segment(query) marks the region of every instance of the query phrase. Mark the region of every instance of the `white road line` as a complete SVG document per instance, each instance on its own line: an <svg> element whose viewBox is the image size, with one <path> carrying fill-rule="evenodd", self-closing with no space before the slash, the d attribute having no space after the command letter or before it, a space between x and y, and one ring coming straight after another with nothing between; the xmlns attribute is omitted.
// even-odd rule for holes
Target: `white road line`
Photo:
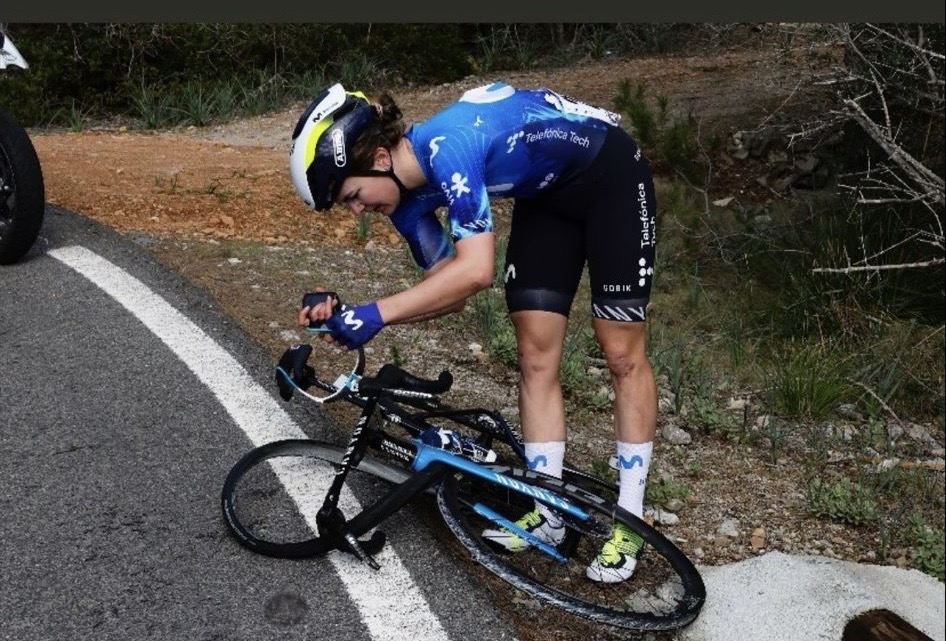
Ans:
<svg viewBox="0 0 946 641"><path fill-rule="evenodd" d="M109 261L81 246L52 249L48 253L89 280L122 305L168 346L213 393L225 409L255 445L283 438L304 438L305 434L271 396L267 394L238 362L202 330L140 281ZM376 558L381 565L381 571L374 571L346 554L335 552L329 557L373 638L388 641L447 641L449 637L399 558L387 545ZM312 528L323 497L315 497L305 491L306 477L285 471L279 476ZM347 515L358 511L357 500L348 493L341 507Z"/></svg>

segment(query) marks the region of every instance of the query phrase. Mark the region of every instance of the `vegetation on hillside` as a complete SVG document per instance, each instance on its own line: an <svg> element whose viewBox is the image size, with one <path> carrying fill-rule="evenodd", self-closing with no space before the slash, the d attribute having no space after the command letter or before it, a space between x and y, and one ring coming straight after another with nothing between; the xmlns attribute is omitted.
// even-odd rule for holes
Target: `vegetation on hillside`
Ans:
<svg viewBox="0 0 946 641"><path fill-rule="evenodd" d="M740 26L633 24L393 24L387 23L267 24L7 24L5 27L31 66L28 74L14 70L0 81L0 100L26 125L71 124L79 120L125 115L150 128L182 123L202 125L214 119L265 112L292 100L308 99L326 85L327 78L369 90L379 86L453 81L475 72L568 64L583 59L615 55L642 54L742 37L751 29Z"/></svg>

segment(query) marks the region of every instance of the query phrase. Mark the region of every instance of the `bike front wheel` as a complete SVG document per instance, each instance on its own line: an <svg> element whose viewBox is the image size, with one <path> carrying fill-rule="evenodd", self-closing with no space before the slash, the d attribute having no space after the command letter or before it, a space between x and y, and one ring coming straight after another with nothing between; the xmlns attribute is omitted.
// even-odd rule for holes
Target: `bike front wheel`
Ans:
<svg viewBox="0 0 946 641"><path fill-rule="evenodd" d="M345 453L345 449L328 443L305 439L289 439L268 443L251 450L236 463L226 477L221 496L221 502L224 520L230 531L240 544L258 553L279 558L299 558L325 553L333 546L318 535L316 515ZM369 502L390 489L390 483L402 483L410 475L405 468L386 463L366 453L357 467L350 470L341 501L350 512L359 511L361 502Z"/></svg>
<svg viewBox="0 0 946 641"><path fill-rule="evenodd" d="M696 618L705 600L705 586L696 568L680 549L656 529L608 500L568 482L530 471L512 467L492 466L511 481L508 485L524 484L550 491L590 514L588 520L566 519L567 535L557 549L568 558L564 563L539 550L529 549L513 554L504 551L482 536L485 529L496 529L495 521L480 515L484 512L496 512L513 522L535 506L533 499L502 485L462 473L448 476L438 491L438 505L445 522L476 561L509 584L568 613L596 622L634 630L671 630L685 626ZM586 569L609 538L615 523L622 523L643 538L645 544L633 575L628 581L612 584L595 583L586 577ZM562 622L561 626L567 626L574 631L573 623Z"/></svg>

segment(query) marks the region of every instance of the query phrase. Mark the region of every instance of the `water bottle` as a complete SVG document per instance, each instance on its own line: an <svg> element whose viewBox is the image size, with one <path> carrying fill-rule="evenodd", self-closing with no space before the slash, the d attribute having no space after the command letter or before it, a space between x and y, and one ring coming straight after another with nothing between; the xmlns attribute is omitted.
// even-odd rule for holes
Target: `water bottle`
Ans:
<svg viewBox="0 0 946 641"><path fill-rule="evenodd" d="M434 426L421 433L420 440L428 445L449 451L454 451L454 445L455 435L449 430Z"/></svg>
<svg viewBox="0 0 946 641"><path fill-rule="evenodd" d="M491 449L482 447L466 437L451 430L435 426L424 431L420 436L420 440L425 444L442 449L449 452L466 456L480 462L493 463L496 459L496 453Z"/></svg>

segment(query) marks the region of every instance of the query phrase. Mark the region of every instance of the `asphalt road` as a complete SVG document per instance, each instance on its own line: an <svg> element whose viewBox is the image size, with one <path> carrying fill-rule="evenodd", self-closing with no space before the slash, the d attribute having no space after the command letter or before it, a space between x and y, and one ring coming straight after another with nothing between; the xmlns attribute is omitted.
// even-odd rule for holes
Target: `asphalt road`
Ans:
<svg viewBox="0 0 946 641"><path fill-rule="evenodd" d="M42 234L31 252L16 265L0 267L0 540L4 545L0 561L0 639L22 641L138 640L358 640L413 641L513 639L513 631L468 567L406 509L384 526L391 542L380 558L383 569L375 573L342 554L296 562L258 556L239 546L228 534L220 515L219 492L229 467L256 442L332 428L318 412L280 401L273 386L273 363L205 294L163 267L136 243L73 213L48 206Z"/></svg>

